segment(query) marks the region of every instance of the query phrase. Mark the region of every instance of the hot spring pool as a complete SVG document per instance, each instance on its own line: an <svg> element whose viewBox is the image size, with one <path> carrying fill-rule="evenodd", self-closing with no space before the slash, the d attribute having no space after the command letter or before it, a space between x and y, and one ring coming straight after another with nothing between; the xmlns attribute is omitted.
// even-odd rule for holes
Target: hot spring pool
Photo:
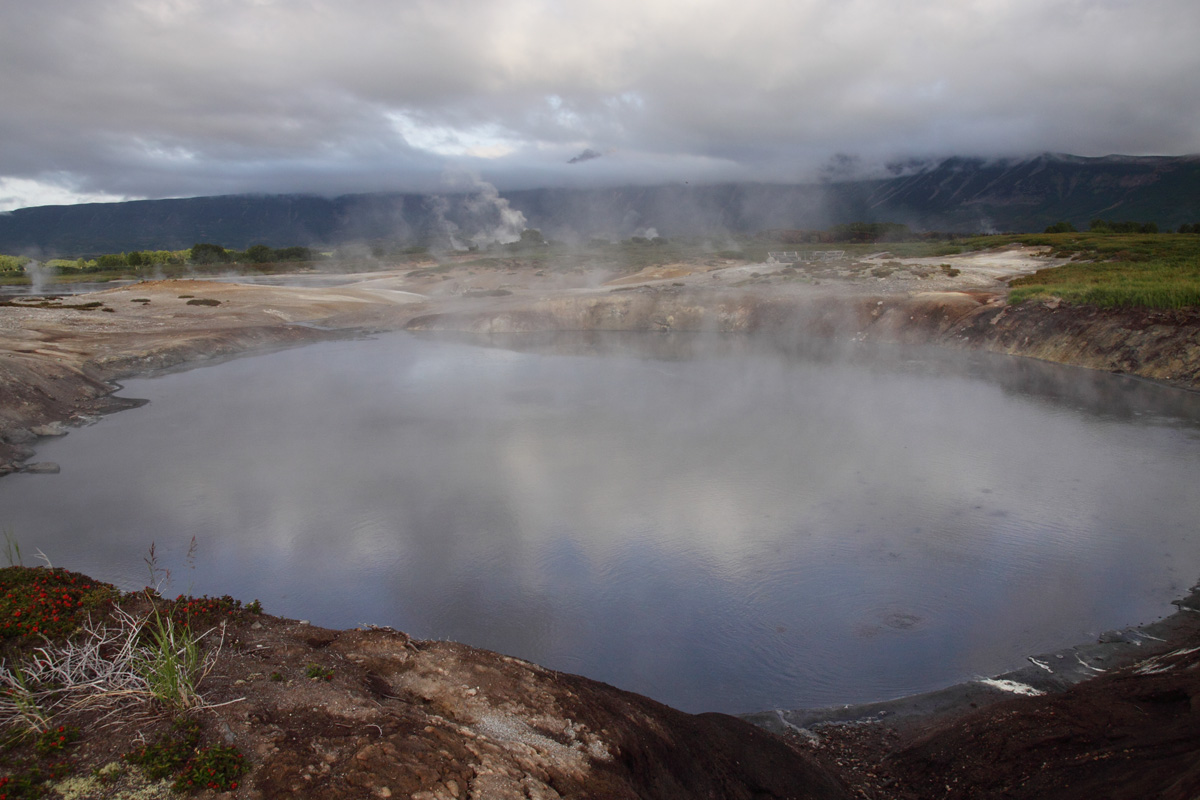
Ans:
<svg viewBox="0 0 1200 800"><path fill-rule="evenodd" d="M163 591L259 598L267 611L328 626L389 625L421 638L454 639L596 678L691 711L744 712L880 700L1020 667L1026 655L1086 640L1103 630L1156 619L1200 576L1200 396L1118 377L1021 360L901 350L820 355L791 352L745 339L642 334L565 335L498 346L396 334L272 353L126 384L123 394L151 402L39 446L38 459L60 462L61 475L13 475L0 480L0 527L13 532L29 565L37 548L59 565L134 589L151 580L144 559L152 542L171 582Z"/></svg>

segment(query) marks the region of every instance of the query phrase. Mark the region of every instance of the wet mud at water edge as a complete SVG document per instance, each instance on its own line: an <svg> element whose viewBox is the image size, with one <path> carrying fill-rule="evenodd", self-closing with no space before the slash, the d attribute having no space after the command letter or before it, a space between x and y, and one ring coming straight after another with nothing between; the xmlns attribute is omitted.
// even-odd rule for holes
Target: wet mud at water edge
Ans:
<svg viewBox="0 0 1200 800"><path fill-rule="evenodd" d="M268 611L336 628L372 623L497 650L636 691L688 711L742 712L882 700L1016 668L1026 657L1165 615L1200 573L1194 522L1200 510L1200 402L1196 395L1108 375L1017 360L897 349L791 353L740 337L621 334L472 342L391 334L370 341L330 342L127 384L123 393L151 402L39 446L38 459L60 463L60 475L13 475L0 482L1 525L12 530L26 554L41 549L57 564L139 588L149 580L144 559L151 541L175 591L259 598Z"/></svg>

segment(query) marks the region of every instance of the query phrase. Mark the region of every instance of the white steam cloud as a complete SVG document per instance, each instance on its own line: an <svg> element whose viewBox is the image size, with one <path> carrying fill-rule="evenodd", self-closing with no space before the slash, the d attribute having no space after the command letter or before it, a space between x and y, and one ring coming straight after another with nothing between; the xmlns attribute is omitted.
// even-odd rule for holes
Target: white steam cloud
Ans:
<svg viewBox="0 0 1200 800"><path fill-rule="evenodd" d="M426 200L434 217L435 230L454 251L466 251L472 246L483 248L495 244L509 244L520 240L522 233L528 226L524 213L512 207L507 199L500 196L497 187L473 173L459 171L446 174L442 184L453 193L436 195Z"/></svg>

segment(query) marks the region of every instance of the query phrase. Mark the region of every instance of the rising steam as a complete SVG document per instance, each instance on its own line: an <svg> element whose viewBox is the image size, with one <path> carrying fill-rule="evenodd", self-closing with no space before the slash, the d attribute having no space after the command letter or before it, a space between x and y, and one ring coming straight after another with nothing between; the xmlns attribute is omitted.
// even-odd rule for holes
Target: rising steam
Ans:
<svg viewBox="0 0 1200 800"><path fill-rule="evenodd" d="M511 207L507 199L500 197L498 189L475 174L467 173L457 173L446 176L445 182L456 195L440 195L431 199L430 207L434 215L434 225L454 250L467 250L464 239L481 248L494 244L506 244L519 241L522 233L528 226L524 213Z"/></svg>

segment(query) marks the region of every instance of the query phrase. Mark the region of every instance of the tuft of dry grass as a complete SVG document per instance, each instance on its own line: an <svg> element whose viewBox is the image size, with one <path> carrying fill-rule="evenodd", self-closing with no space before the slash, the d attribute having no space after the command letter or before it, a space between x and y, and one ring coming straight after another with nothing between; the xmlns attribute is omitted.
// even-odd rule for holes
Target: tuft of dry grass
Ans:
<svg viewBox="0 0 1200 800"><path fill-rule="evenodd" d="M182 709L208 707L198 687L215 665L225 637L223 623L199 635L156 610L141 617L115 606L108 621L87 621L77 636L35 648L22 664L0 663L0 726L12 725L16 730L41 734L55 716L84 711L101 711L106 717L131 704L156 702ZM204 649L201 642L208 637L217 638L214 646Z"/></svg>

